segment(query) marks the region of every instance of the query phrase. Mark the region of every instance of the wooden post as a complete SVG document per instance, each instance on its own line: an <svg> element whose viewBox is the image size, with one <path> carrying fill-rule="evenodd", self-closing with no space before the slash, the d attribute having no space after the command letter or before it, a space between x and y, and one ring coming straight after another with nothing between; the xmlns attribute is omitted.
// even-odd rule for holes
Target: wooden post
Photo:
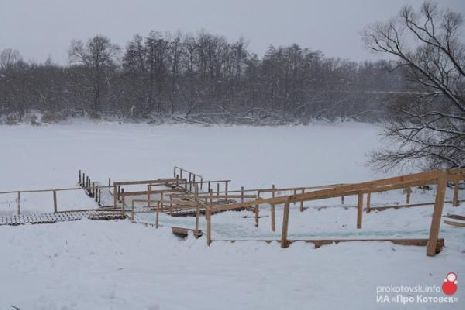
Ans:
<svg viewBox="0 0 465 310"><path fill-rule="evenodd" d="M289 244L287 238L288 234L289 214L289 203L290 202L286 201L283 212L282 232L281 241L281 247L284 248L288 248L289 246Z"/></svg>
<svg viewBox="0 0 465 310"><path fill-rule="evenodd" d="M81 187L85 188L86 177L85 173L82 173L82 180Z"/></svg>
<svg viewBox="0 0 465 310"><path fill-rule="evenodd" d="M158 229L159 225L159 218L160 206L160 202L157 203L156 212L156 229Z"/></svg>
<svg viewBox="0 0 465 310"><path fill-rule="evenodd" d="M343 196L341 196L341 204L344 205L344 203L345 197Z"/></svg>
<svg viewBox="0 0 465 310"><path fill-rule="evenodd" d="M111 185L111 178L108 178L108 186L110 189Z"/></svg>
<svg viewBox="0 0 465 310"><path fill-rule="evenodd" d="M367 195L367 204L366 211L367 213L371 212L371 192L368 192Z"/></svg>
<svg viewBox="0 0 465 310"><path fill-rule="evenodd" d="M460 205L459 196L459 182L457 181L454 182L453 199L453 206L458 206Z"/></svg>
<svg viewBox="0 0 465 310"><path fill-rule="evenodd" d="M101 189L99 186L98 191L98 205L101 206Z"/></svg>
<svg viewBox="0 0 465 310"><path fill-rule="evenodd" d="M297 194L297 189L294 189L293 191L293 195L296 196ZM295 199L293 205L295 206L297 202Z"/></svg>
<svg viewBox="0 0 465 310"><path fill-rule="evenodd" d="M195 228L197 232L199 229L199 224L200 208L198 198L198 193L199 189L197 183L195 186L195 194L196 212L196 223Z"/></svg>
<svg viewBox="0 0 465 310"><path fill-rule="evenodd" d="M113 206L115 210L117 207L117 187L116 183L113 183Z"/></svg>
<svg viewBox="0 0 465 310"><path fill-rule="evenodd" d="M206 211L207 230L207 245L210 246L211 242L211 211L209 206L207 206Z"/></svg>
<svg viewBox="0 0 465 310"><path fill-rule="evenodd" d="M82 177L81 170L79 170L79 183L78 183L81 187L82 182L81 184L82 180Z"/></svg>
<svg viewBox="0 0 465 310"><path fill-rule="evenodd" d="M258 202L255 206L254 210L255 220L255 227L258 227L259 225L259 204ZM258 192L258 199L260 199L260 192Z"/></svg>
<svg viewBox="0 0 465 310"><path fill-rule="evenodd" d="M164 195L162 191L160 194L160 208L163 209L164 205L163 199L164 201ZM169 214L172 215L171 213ZM171 212L171 210L169 211Z"/></svg>
<svg viewBox="0 0 465 310"><path fill-rule="evenodd" d="M439 234L442 214L443 209L444 205L445 195L447 184L447 171L443 170L439 172L437 183L437 190L435 204L430 228L430 232L429 239L427 245L427 256L433 256L437 254L437 242Z"/></svg>
<svg viewBox="0 0 465 310"><path fill-rule="evenodd" d="M204 181L203 183L203 177L201 177L200 180L200 190L203 190L203 185Z"/></svg>
<svg viewBox="0 0 465 310"><path fill-rule="evenodd" d="M135 209L134 200L132 200L132 205L131 220L134 221L135 219Z"/></svg>
<svg viewBox="0 0 465 310"><path fill-rule="evenodd" d="M225 185L225 198L227 202L228 199L228 183L226 180Z"/></svg>
<svg viewBox="0 0 465 310"><path fill-rule="evenodd" d="M274 233L275 231L275 204L271 204L271 228ZM275 198L275 186L273 183L272 188L272 198Z"/></svg>
<svg viewBox="0 0 465 310"><path fill-rule="evenodd" d="M208 192L212 191L211 190L211 183L212 182L208 181Z"/></svg>
<svg viewBox="0 0 465 310"><path fill-rule="evenodd" d="M410 187L408 187L405 189L406 193L406 204L410 204L410 199L411 193L412 191Z"/></svg>
<svg viewBox="0 0 465 310"><path fill-rule="evenodd" d="M54 208L54 213L57 213L58 211L57 199L57 195L56 190L53 190L53 194Z"/></svg>
<svg viewBox="0 0 465 310"><path fill-rule="evenodd" d="M147 189L147 208L150 209L151 205L151 188L152 188L150 184L147 187L148 191Z"/></svg>
<svg viewBox="0 0 465 310"><path fill-rule="evenodd" d="M213 193L211 189L209 191L210 204L212 205L213 203Z"/></svg>
<svg viewBox="0 0 465 310"><path fill-rule="evenodd" d="M304 202L302 199L300 202L300 212L303 212L304 210ZM302 194L305 193L305 189L302 189Z"/></svg>
<svg viewBox="0 0 465 310"><path fill-rule="evenodd" d="M171 216L173 213L173 198L171 194L170 196L170 203L169 212Z"/></svg>
<svg viewBox="0 0 465 310"><path fill-rule="evenodd" d="M123 217L126 215L125 212L125 197L126 196L122 195L122 200L121 213Z"/></svg>
<svg viewBox="0 0 465 310"><path fill-rule="evenodd" d="M17 214L19 217L21 212L20 209L20 200L21 192L18 191L17 196Z"/></svg>
<svg viewBox="0 0 465 310"><path fill-rule="evenodd" d="M244 203L244 186L241 186L241 203Z"/></svg>
<svg viewBox="0 0 465 310"><path fill-rule="evenodd" d="M217 186L217 196L221 195L220 194L220 184L218 181Z"/></svg>
<svg viewBox="0 0 465 310"><path fill-rule="evenodd" d="M358 193L358 197L357 214L357 229L361 229L362 225L362 221L363 203L363 198L364 194L362 193Z"/></svg>

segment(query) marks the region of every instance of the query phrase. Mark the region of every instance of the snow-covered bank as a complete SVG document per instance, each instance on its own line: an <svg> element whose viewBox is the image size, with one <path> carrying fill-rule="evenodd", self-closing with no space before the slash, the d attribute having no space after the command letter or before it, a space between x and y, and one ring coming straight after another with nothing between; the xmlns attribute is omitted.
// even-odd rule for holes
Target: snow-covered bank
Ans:
<svg viewBox="0 0 465 310"><path fill-rule="evenodd" d="M281 249L278 245L254 242L234 243L215 243L209 248L198 240L179 241L166 229L157 230L128 222L99 222L81 221L48 225L30 225L19 227L0 227L0 238L2 246L0 308L10 310L12 305L22 309L308 309L373 309L376 305L376 287L388 285L440 285L446 273L452 270L464 274L464 254L446 252L435 258L426 258L424 248L399 246L388 243L355 243L327 246L317 249L303 243L295 243L288 249ZM463 303L449 305L413 305L408 309L460 309ZM465 290L459 289L458 297L463 301Z"/></svg>
<svg viewBox="0 0 465 310"><path fill-rule="evenodd" d="M204 238L182 241L171 235L168 226L176 225L192 227L193 219L162 216L160 220L164 227L158 230L128 221L112 222L85 221L0 228L1 257L0 262L0 309L97 309L328 309L371 309L382 305L376 303L376 287L390 285L440 285L449 271L459 273L458 303L449 305L427 304L408 305L408 309L462 309L465 297L460 278L465 274L465 229L442 226L441 237L446 238L446 249L434 258L426 257L426 248L395 245L388 243L346 243L314 249L309 244L295 243L288 249L281 249L278 245L252 241L232 243L217 241L208 249ZM348 123L335 125L315 124L305 127L212 127L128 125L83 122L39 127L23 126L0 126L0 172L0 190L76 186L78 169L83 169L95 180L136 179L170 176L175 164L203 174L207 178L232 178L231 189L240 187L314 185L368 180L386 176L373 171L365 165L367 154L379 146L378 128L366 124ZM362 231L355 228L355 211L353 198L346 198L347 209L336 207L340 202L336 199L307 203L306 207L329 206L320 210L311 208L300 214L293 205L290 218L290 238L411 237L426 237L431 218L432 206L369 213L364 218ZM262 208L259 229L254 228L252 215L246 211L213 215L213 239L249 238L276 239L279 233L270 234L269 210ZM51 211L51 195L31 194L21 198L25 209ZM84 195L60 193L60 206L86 206L94 202ZM404 201L400 190L390 193L372 195L374 206ZM14 211L15 194L0 196L0 209ZM412 202L432 201L434 193L417 191L412 194ZM456 208L446 205L446 212L465 214L465 205ZM141 215L138 220L153 222L151 215ZM281 213L277 211L277 233L280 229ZM389 310L400 304L383 305Z"/></svg>

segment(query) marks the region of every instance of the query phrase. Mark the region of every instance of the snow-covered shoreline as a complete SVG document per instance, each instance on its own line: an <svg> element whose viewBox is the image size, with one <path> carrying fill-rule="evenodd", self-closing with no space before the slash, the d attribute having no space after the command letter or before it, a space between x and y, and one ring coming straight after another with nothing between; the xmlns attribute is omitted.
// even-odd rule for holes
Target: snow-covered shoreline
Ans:
<svg viewBox="0 0 465 310"><path fill-rule="evenodd" d="M376 303L377 287L393 285L440 285L448 272L456 272L460 280L465 272L465 231L442 224L441 237L445 238L446 248L436 257L427 257L425 247L394 245L388 242L344 243L314 249L311 244L295 243L283 250L276 244L253 241L232 243L216 241L208 248L204 239L179 240L170 233L169 225L192 225L193 218L173 219L163 215L160 220L163 227L158 230L128 221L81 221L42 225L0 226L1 257L0 262L0 309L95 309L328 309L371 309L381 306L389 309L400 305L381 305ZM366 165L367 155L381 145L376 127L361 123L315 124L307 126L263 127L156 126L136 124L78 122L44 126L0 126L0 172L0 190L76 186L78 169L83 169L97 181L171 176L173 165L183 166L211 178L231 178L231 188L270 186L306 186L370 180L389 175L374 171ZM426 237L433 207L427 206L364 214L363 230L355 229L356 215L353 198L346 197L347 209L341 208L337 199L307 203L308 208L303 214L291 205L289 238L348 238L356 236ZM270 232L269 211L264 206L258 229L253 226L253 217L246 211L213 215L213 239L277 239L278 235ZM27 211L51 211L52 196L47 194L22 195L22 210ZM60 206L77 207L91 204L92 200L84 195L62 193L59 197ZM459 283L458 303L449 305L427 304L408 305L408 309L461 309L465 300L464 291ZM372 202L380 205L404 201L402 191L373 195ZM15 195L0 195L0 206L3 212L15 211ZM434 192L414 190L411 202L433 201ZM446 206L445 212L465 213L464 203L459 207ZM139 215L138 221L153 222L151 215ZM281 211L278 207L277 232L280 228Z"/></svg>

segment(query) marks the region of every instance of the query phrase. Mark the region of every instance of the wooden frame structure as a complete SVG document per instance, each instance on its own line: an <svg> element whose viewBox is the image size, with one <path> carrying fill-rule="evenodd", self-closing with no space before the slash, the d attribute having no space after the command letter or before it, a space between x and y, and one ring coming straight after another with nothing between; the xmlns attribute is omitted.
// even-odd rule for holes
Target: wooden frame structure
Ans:
<svg viewBox="0 0 465 310"><path fill-rule="evenodd" d="M465 169L442 169L401 176L358 183L338 185L309 192L305 192L298 194L275 197L265 199L259 198L253 201L245 202L223 206L220 205L208 206L206 211L207 229L207 244L210 245L212 241L211 234L211 217L212 213L222 211L228 211L252 207L256 209L258 214L258 206L262 204L267 204L271 205L273 210L276 205L284 205L283 212L283 218L281 238L281 246L285 247L289 246L287 241L289 218L289 207L290 203L294 203L322 199L355 195L358 197L357 210L357 228L362 229L363 200L365 194L371 197L371 193L382 192L399 189L409 189L414 186L436 185L436 196L427 247L427 255L432 256L436 255L440 249L437 248L438 243L440 224L445 198L445 194L448 182L454 182L454 195L453 204L457 206L459 202L458 195L458 182L465 179ZM408 201L410 203L410 190L408 190Z"/></svg>

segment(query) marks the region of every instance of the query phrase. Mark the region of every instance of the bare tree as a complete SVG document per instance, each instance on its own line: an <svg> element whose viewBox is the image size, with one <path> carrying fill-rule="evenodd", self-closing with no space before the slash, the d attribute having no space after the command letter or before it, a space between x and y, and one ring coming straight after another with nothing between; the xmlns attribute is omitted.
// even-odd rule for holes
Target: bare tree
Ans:
<svg viewBox="0 0 465 310"><path fill-rule="evenodd" d="M19 51L16 50L11 48L7 48L0 52L0 69L4 70L9 68L17 64L17 63L22 61L22 57Z"/></svg>
<svg viewBox="0 0 465 310"><path fill-rule="evenodd" d="M426 1L417 12L410 6L404 7L396 17L386 23L381 23L368 27L362 36L369 48L376 52L393 56L398 60L399 67L404 69L413 87L408 98L402 98L391 108L392 113L385 132L386 136L400 143L399 147L378 152L374 156L373 162L385 168L407 163L420 163L435 167L465 167L465 44L460 41L463 21L461 14L446 10L442 10L435 4Z"/></svg>
<svg viewBox="0 0 465 310"><path fill-rule="evenodd" d="M71 64L83 65L87 69L88 77L91 80L93 93L93 99L92 112L97 113L101 110L102 102L102 91L105 86L109 84L109 74L115 63L115 58L119 51L119 47L111 43L108 38L100 35L97 35L87 41L86 46L80 41L72 41L70 50L69 51L69 58Z"/></svg>

